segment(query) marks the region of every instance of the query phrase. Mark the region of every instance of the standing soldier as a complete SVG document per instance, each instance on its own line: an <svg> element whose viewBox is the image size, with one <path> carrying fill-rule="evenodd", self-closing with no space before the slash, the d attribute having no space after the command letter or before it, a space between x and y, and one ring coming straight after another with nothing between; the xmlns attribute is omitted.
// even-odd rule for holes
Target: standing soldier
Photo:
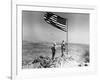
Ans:
<svg viewBox="0 0 100 80"><path fill-rule="evenodd" d="M64 39L61 44L61 53L62 53L61 57L65 56L64 55L65 49L66 49Z"/></svg>
<svg viewBox="0 0 100 80"><path fill-rule="evenodd" d="M53 46L51 47L52 53L52 61L54 59L56 51L56 43L53 43Z"/></svg>

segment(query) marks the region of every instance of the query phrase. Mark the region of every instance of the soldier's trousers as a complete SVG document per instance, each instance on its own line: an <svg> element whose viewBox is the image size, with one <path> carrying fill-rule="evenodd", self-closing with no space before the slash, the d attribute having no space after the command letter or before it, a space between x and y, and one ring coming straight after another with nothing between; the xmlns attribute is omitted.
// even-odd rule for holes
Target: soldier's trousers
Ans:
<svg viewBox="0 0 100 80"><path fill-rule="evenodd" d="M53 60L55 56L55 52L52 52L52 60Z"/></svg>

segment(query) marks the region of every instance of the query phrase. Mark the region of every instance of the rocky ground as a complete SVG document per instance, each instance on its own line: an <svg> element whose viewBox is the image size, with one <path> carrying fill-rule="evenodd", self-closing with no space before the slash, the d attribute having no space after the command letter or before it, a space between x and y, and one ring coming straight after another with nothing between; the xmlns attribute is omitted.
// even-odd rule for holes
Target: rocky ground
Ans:
<svg viewBox="0 0 100 80"><path fill-rule="evenodd" d="M49 44L47 44L43 45L45 44L40 44L36 45L38 44L28 43L26 44L25 42L23 46L23 50L22 57L23 57L22 62L22 67L23 69L30 68L63 68L72 67L76 67L89 66L89 46L85 45L75 44L69 44L68 51L68 55L66 51L64 54L65 55L61 57L60 48L58 48L58 50L54 59L53 61L51 58L51 53L49 48L50 48L49 46L51 45ZM48 47L47 45L48 45L49 45Z"/></svg>

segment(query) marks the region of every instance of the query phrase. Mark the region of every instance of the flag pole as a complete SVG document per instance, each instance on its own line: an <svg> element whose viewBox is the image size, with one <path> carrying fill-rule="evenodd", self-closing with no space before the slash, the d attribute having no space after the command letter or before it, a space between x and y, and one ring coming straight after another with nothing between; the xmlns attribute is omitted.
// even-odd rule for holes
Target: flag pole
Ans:
<svg viewBox="0 0 100 80"><path fill-rule="evenodd" d="M68 19L66 20L67 26L66 24L67 28L66 26L67 30L66 28L67 32L66 30L66 35L67 47L67 56L68 54Z"/></svg>

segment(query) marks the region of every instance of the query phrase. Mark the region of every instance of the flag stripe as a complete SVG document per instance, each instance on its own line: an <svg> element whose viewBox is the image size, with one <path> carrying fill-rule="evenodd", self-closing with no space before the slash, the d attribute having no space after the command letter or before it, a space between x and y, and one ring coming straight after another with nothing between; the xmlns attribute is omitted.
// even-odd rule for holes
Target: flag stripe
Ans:
<svg viewBox="0 0 100 80"><path fill-rule="evenodd" d="M52 21L60 26L65 27L67 26L62 24L58 22L57 21L57 15L55 18L55 14L54 16L49 19L52 19Z"/></svg>

